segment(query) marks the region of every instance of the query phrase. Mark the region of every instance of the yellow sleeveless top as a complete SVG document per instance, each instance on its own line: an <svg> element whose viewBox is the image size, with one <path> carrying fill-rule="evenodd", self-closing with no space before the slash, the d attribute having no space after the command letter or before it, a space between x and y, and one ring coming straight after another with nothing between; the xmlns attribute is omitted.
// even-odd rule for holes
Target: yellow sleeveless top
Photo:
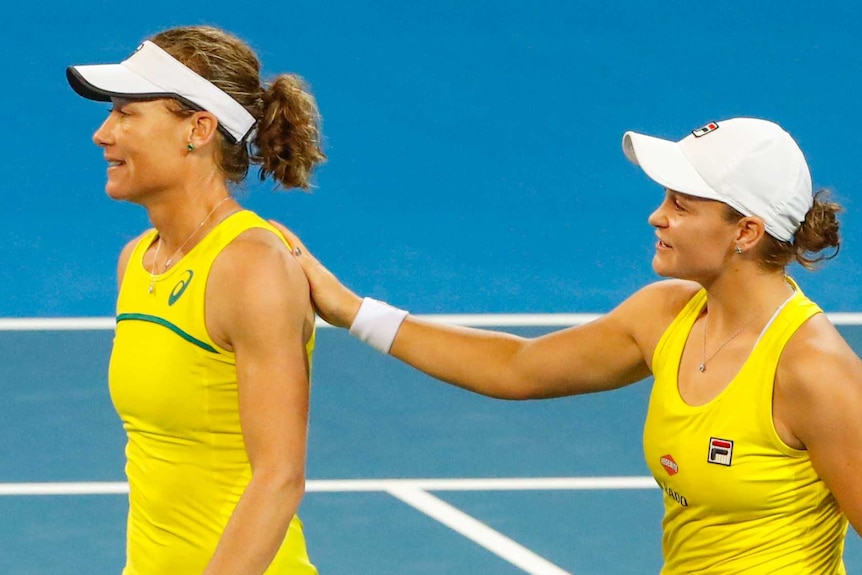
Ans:
<svg viewBox="0 0 862 575"><path fill-rule="evenodd" d="M786 342L807 319L822 311L790 281L796 291L770 321L738 374L718 396L704 406L687 406L678 392L677 374L684 345L695 322L706 304L706 290L699 291L673 321L659 342L653 357L653 384L643 439L646 462L664 494L663 549L665 564L662 574L703 573L713 575L763 574L782 575L844 575L842 559L847 523L835 500L813 469L807 452L790 448L780 438L773 424L772 409L773 383L778 362Z"/></svg>
<svg viewBox="0 0 862 575"><path fill-rule="evenodd" d="M219 347L206 332L204 310L205 294L210 268L221 250L245 230L263 227L282 237L273 227L250 211L241 211L228 216L168 271L154 278L143 266L143 255L156 237L155 229L145 234L134 248L122 280L117 307L117 325L109 371L110 395L128 436L126 471L131 489L127 531L127 563L122 575L200 575L208 564L233 511L252 475L243 441L238 410L235 354ZM307 556L301 522L294 516L281 548L266 574L317 574ZM310 364L314 338L306 345ZM155 291L148 293L152 281Z"/></svg>

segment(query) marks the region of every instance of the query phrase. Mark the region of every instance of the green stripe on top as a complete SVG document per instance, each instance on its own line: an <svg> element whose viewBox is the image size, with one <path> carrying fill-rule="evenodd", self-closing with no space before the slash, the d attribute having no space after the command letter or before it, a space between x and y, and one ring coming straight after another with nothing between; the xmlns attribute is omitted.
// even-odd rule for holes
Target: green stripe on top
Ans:
<svg viewBox="0 0 862 575"><path fill-rule="evenodd" d="M209 352L218 353L216 349L210 345L196 338L184 331L174 324L162 318L153 315L133 313L124 313L117 316L116 320L118 323L122 321L132 320L143 321L157 324L167 328L175 333L185 340Z"/></svg>

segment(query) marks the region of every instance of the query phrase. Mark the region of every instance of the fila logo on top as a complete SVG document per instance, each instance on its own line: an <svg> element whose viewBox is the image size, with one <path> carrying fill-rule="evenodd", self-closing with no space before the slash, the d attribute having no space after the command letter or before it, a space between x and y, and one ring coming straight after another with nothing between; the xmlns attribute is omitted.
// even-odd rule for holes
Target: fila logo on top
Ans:
<svg viewBox="0 0 862 575"><path fill-rule="evenodd" d="M698 129L692 131L692 135L693 135L697 138L699 138L714 131L718 129L719 127L718 123L712 122Z"/></svg>
<svg viewBox="0 0 862 575"><path fill-rule="evenodd" d="M731 465L734 441L728 440L712 437L711 436L709 443L708 462L714 464L729 466Z"/></svg>

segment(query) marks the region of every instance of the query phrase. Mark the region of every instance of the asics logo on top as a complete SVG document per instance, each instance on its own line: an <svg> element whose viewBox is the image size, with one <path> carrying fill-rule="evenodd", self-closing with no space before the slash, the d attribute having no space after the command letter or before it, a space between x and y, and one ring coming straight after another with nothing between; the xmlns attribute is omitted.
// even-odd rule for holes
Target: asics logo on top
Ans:
<svg viewBox="0 0 862 575"><path fill-rule="evenodd" d="M188 269L183 272L183 276L177 284L173 288L169 296L168 301L169 306L173 306L183 294L190 283L194 275L193 270Z"/></svg>

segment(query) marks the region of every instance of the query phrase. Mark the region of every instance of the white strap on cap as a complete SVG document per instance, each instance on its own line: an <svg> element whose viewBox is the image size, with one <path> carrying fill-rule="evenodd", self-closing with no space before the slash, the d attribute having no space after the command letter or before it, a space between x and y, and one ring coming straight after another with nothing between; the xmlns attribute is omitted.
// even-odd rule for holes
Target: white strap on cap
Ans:
<svg viewBox="0 0 862 575"><path fill-rule="evenodd" d="M350 334L379 351L388 354L401 325L409 312L394 307L386 303L365 297L349 330Z"/></svg>
<svg viewBox="0 0 862 575"><path fill-rule="evenodd" d="M184 65L151 41L144 41L136 52L120 64L126 68L162 89L167 93L174 94L215 115L223 127L238 142L242 141L255 125L255 119L242 105L216 86Z"/></svg>

